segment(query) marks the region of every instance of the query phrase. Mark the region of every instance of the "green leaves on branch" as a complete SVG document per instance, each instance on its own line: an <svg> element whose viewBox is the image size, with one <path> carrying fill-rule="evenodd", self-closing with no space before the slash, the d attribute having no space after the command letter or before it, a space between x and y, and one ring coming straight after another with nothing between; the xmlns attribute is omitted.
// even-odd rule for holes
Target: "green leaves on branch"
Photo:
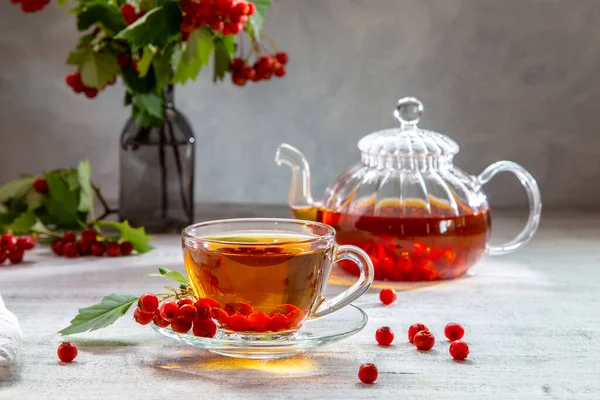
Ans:
<svg viewBox="0 0 600 400"><path fill-rule="evenodd" d="M190 79L195 81L203 66L208 65L211 54L214 48L214 37L211 31L206 28L198 29L191 33L187 43L182 43L180 47L175 50L172 59L173 68L175 71L173 78L173 82L184 84Z"/></svg>
<svg viewBox="0 0 600 400"><path fill-rule="evenodd" d="M225 75L229 68L231 62L232 56L235 52L235 39L232 35L216 39L215 42L214 68L213 77L213 82L221 81L224 79Z"/></svg>
<svg viewBox="0 0 600 400"><path fill-rule="evenodd" d="M119 32L126 27L123 17L118 8L113 5L106 2L97 1L90 3L84 3L78 11L77 18L77 26L80 31L84 31L97 24L115 33Z"/></svg>
<svg viewBox="0 0 600 400"><path fill-rule="evenodd" d="M149 243L152 237L146 235L144 227L135 228L131 227L128 221L121 222L103 221L98 221L98 226L105 228L110 228L119 231L121 236L121 240L130 242L138 253L144 253L154 249Z"/></svg>
<svg viewBox="0 0 600 400"><path fill-rule="evenodd" d="M125 295L112 294L103 298L101 303L93 305L89 307L80 309L75 318L71 321L70 326L57 333L63 335L68 335L92 331L107 327L126 314L129 309L138 299L138 297Z"/></svg>
<svg viewBox="0 0 600 400"><path fill-rule="evenodd" d="M145 277L165 277L169 279L173 280L179 283L187 286L189 284L185 276L178 271L174 270L171 270L165 267L159 267L159 274L150 274Z"/></svg>
<svg viewBox="0 0 600 400"><path fill-rule="evenodd" d="M66 63L77 66L80 70L83 83L88 87L99 89L103 88L107 84L121 71L117 60L117 56L107 51L102 51L98 52L94 51L92 47L82 47L70 53Z"/></svg>
<svg viewBox="0 0 600 400"><path fill-rule="evenodd" d="M249 0L256 5L256 11L254 15L250 16L249 21L250 28L253 32L257 40L260 40L260 35L266 16L268 8L272 5L272 0Z"/></svg>
<svg viewBox="0 0 600 400"><path fill-rule="evenodd" d="M165 1L162 7L158 7L151 10L141 18L117 34L115 38L126 40L135 51L147 45L151 44L161 49L165 47L169 42L177 40L180 36L181 25L181 11L177 2L169 1Z"/></svg>

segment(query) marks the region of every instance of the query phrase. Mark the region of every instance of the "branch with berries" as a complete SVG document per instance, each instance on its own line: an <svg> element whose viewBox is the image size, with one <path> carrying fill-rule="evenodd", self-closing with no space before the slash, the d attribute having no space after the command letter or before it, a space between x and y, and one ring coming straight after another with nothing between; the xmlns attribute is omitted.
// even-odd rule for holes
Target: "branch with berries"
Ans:
<svg viewBox="0 0 600 400"><path fill-rule="evenodd" d="M66 76L66 83L77 93L82 93L89 98L95 98L98 93L121 78L126 88L125 105L131 105L136 122L145 128L160 127L165 119L166 104L164 90L168 85L185 83L196 79L200 72L213 59L213 82L222 81L229 73L234 84L242 87L249 81L255 82L285 75L288 56L283 52L278 52L273 41L267 38L270 49L261 44L261 29L272 0L150 0L129 1L72 0L76 6L70 11L76 17L78 30L83 32L76 49L69 54L67 64L76 67L76 71ZM45 7L50 0L10 0L20 4L23 12L35 12ZM244 42L248 43L249 53L244 55L242 51ZM61 7L71 0L57 0Z"/></svg>

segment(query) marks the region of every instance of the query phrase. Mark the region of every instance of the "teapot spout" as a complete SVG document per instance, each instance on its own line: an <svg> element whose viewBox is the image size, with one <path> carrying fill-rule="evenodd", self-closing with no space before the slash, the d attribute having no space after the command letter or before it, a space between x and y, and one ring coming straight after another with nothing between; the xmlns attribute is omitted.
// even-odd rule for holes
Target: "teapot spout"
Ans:
<svg viewBox="0 0 600 400"><path fill-rule="evenodd" d="M315 203L311 195L311 184L310 169L307 161L303 154L296 148L283 142L276 151L275 161L280 167L283 163L292 169L292 175L289 193L289 206L294 210L312 208L316 207Z"/></svg>

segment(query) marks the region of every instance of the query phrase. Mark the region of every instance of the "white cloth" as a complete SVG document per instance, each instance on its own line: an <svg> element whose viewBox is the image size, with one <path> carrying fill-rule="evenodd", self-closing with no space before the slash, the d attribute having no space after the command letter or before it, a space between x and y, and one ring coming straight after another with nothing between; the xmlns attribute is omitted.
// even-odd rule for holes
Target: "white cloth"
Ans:
<svg viewBox="0 0 600 400"><path fill-rule="evenodd" d="M21 354L20 353L20 348L22 340L22 333L17 319L15 315L6 309L6 308L1 295L0 296L0 367L9 366L20 363Z"/></svg>

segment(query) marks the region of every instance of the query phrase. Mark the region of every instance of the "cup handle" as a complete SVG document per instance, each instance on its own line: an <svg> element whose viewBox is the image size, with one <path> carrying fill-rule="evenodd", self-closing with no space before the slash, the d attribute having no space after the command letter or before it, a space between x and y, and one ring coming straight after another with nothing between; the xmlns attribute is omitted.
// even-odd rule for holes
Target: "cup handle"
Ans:
<svg viewBox="0 0 600 400"><path fill-rule="evenodd" d="M360 276L357 282L339 295L320 304L316 311L314 312L312 317L321 317L336 311L344 307L360 297L370 288L374 278L374 268L370 257L361 249L355 246L347 245L342 245L337 248L337 252L334 263L343 260L350 260L358 265L360 272Z"/></svg>
<svg viewBox="0 0 600 400"><path fill-rule="evenodd" d="M530 173L517 163L509 161L499 161L489 166L481 173L477 179L480 185L483 185L490 181L497 173L506 171L515 174L526 190L529 201L529 216L525 228L513 239L500 245L488 245L487 249L487 253L491 255L503 255L515 251L527 243L532 237L538 228L540 220L542 207L540 190L535 179Z"/></svg>

